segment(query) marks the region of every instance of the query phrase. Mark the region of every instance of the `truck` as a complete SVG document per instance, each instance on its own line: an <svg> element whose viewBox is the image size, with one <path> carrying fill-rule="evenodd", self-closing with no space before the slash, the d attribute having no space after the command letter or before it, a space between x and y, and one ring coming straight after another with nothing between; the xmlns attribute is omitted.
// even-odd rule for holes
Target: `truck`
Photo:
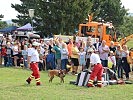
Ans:
<svg viewBox="0 0 133 100"><path fill-rule="evenodd" d="M99 38L100 41L105 40L108 46L109 44L110 46L110 42L113 41L115 42L115 46L116 45L118 44L117 39L116 33L114 28L113 24L109 22L106 23L102 21L95 22L97 21L92 21L92 17L90 15L89 18L88 22L80 24L79 23L79 27L78 36L85 37L91 36L93 38Z"/></svg>
<svg viewBox="0 0 133 100"><path fill-rule="evenodd" d="M99 38L100 41L105 40L107 45L110 46L110 42L113 41L115 46L117 46L119 43L121 46L126 44L132 37L133 39L133 34L130 35L122 38L119 40L118 39L118 38L120 34L116 34L116 31L112 23L111 22L97 21L92 21L92 16L89 16L88 20L89 18L88 22L80 24L79 25L79 30L77 36L82 37L86 37L91 36L93 39L98 38ZM132 62L131 62L133 65L133 48L131 48L129 49L130 53L129 55Z"/></svg>

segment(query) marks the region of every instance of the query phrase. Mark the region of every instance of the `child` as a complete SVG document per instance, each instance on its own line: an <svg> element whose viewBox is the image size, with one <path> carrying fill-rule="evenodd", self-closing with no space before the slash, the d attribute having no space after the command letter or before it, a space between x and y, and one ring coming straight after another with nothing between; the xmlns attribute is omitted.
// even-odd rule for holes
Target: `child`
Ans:
<svg viewBox="0 0 133 100"><path fill-rule="evenodd" d="M38 51L39 55L39 64L38 62L39 71L45 70L44 66L43 59L44 54L41 53L41 49L39 47Z"/></svg>
<svg viewBox="0 0 133 100"><path fill-rule="evenodd" d="M1 50L1 54L4 60L4 66L6 66L7 60L6 47L6 45L3 45Z"/></svg>
<svg viewBox="0 0 133 100"><path fill-rule="evenodd" d="M28 69L27 56L28 58L28 49L26 45L24 45L24 50L22 50L23 60L25 68Z"/></svg>
<svg viewBox="0 0 133 100"><path fill-rule="evenodd" d="M79 70L80 72L84 70L85 64L86 64L85 59L86 52L84 52L84 50L81 46L80 51L78 54L79 54L79 63L80 67L79 65Z"/></svg>
<svg viewBox="0 0 133 100"><path fill-rule="evenodd" d="M61 56L61 69L65 71L66 72L67 70L67 66L66 66L68 62L68 52L67 45L64 43L62 43Z"/></svg>
<svg viewBox="0 0 133 100"><path fill-rule="evenodd" d="M116 71L116 59L114 55L113 51L110 51L110 56L108 58L108 67L111 68L115 73Z"/></svg>
<svg viewBox="0 0 133 100"><path fill-rule="evenodd" d="M7 55L7 61L6 66L12 66L13 65L12 58L12 50L10 42L7 42L7 53L6 51Z"/></svg>

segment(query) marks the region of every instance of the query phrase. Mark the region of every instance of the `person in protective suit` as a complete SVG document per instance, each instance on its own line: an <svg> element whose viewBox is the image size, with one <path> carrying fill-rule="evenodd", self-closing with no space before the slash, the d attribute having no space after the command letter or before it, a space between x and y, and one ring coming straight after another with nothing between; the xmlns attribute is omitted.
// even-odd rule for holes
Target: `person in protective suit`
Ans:
<svg viewBox="0 0 133 100"><path fill-rule="evenodd" d="M30 76L26 81L29 85L30 84L32 79L35 78L36 82L37 87L38 86L41 85L40 78L40 74L38 66L39 58L39 54L37 50L37 49L40 44L37 42L33 42L32 47L29 51L28 49L28 65L31 70L32 70L32 74Z"/></svg>

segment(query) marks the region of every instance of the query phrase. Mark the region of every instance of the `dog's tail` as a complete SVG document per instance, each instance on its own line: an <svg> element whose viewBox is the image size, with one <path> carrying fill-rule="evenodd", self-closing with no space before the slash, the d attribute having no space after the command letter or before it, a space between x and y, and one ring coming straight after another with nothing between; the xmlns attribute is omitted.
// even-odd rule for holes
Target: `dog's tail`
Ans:
<svg viewBox="0 0 133 100"><path fill-rule="evenodd" d="M50 77L50 70L48 70L48 77Z"/></svg>

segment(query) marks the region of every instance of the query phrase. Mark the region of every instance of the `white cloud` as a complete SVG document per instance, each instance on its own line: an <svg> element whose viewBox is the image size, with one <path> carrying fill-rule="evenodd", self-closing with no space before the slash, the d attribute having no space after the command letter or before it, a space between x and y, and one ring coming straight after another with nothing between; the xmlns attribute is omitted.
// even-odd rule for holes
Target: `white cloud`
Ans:
<svg viewBox="0 0 133 100"><path fill-rule="evenodd" d="M18 12L14 10L16 9L11 8L11 3L15 4L19 4L22 2L19 0L2 0L2 2L0 2L0 14L3 14L4 16L5 17L1 20L10 20L14 18L16 18L16 17L18 13ZM124 5L126 9L128 9L130 10L128 11L133 13L133 0L121 0L122 4Z"/></svg>
<svg viewBox="0 0 133 100"><path fill-rule="evenodd" d="M20 4L21 3L20 0L3 0L0 4L0 14L3 14L4 16L4 18L2 20L6 21L4 20L10 20L14 18L16 18L16 16L18 13L18 12L14 10L16 9L11 8L11 3L16 4Z"/></svg>
<svg viewBox="0 0 133 100"><path fill-rule="evenodd" d="M133 0L121 0L122 4L124 5L126 9L129 9L129 12L132 13L133 13Z"/></svg>

